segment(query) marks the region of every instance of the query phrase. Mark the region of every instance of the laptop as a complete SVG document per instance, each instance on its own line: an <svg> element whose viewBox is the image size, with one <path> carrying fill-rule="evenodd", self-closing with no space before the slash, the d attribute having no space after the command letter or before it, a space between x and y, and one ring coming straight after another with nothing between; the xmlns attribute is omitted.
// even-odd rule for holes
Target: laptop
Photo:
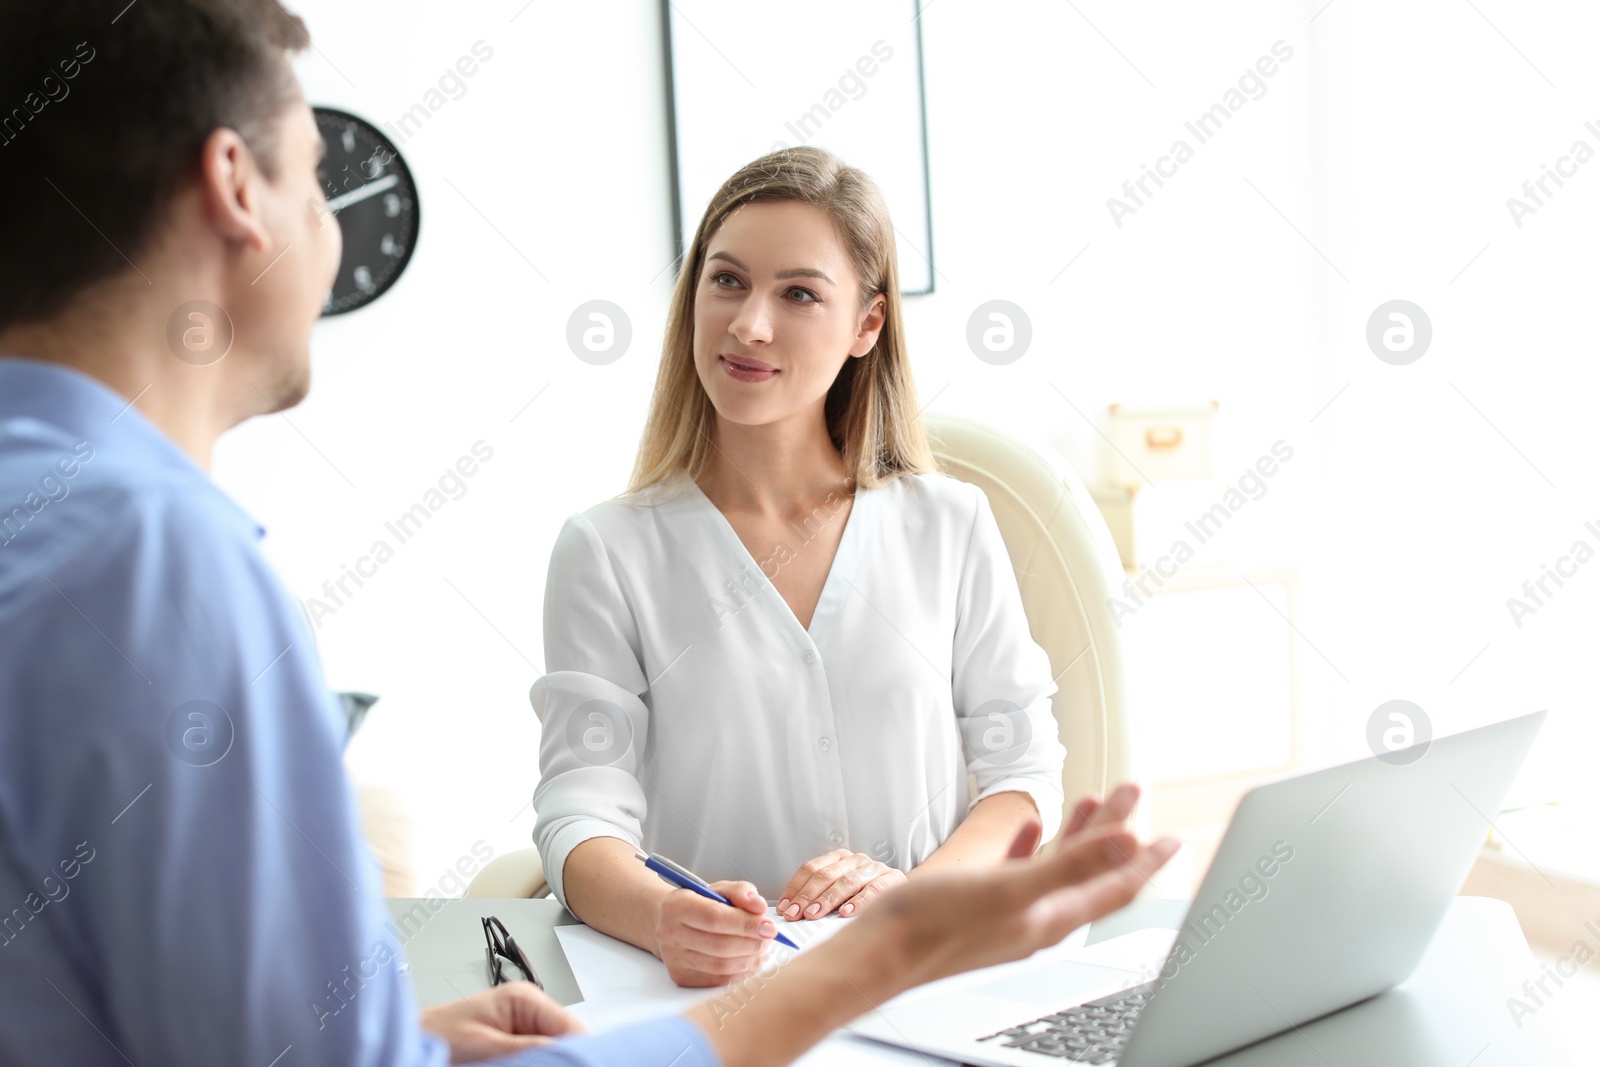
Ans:
<svg viewBox="0 0 1600 1067"><path fill-rule="evenodd" d="M985 1067L1033 1067L1077 1063L1131 1067L1189 1067L1382 993L1408 977L1420 961L1474 862L1514 778L1547 715L1541 711L1405 749L1258 786L1244 796L1162 966L1141 972L1063 960L1014 965L927 994L900 998L850 1024L849 1031L878 1041Z"/></svg>

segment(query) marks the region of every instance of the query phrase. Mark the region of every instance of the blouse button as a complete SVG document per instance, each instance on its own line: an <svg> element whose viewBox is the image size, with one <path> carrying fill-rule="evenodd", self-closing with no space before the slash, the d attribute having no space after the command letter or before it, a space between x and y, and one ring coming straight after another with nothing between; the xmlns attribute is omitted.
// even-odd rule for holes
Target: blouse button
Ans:
<svg viewBox="0 0 1600 1067"><path fill-rule="evenodd" d="M842 845L844 838L843 833L835 831L830 834L829 840L835 847Z"/></svg>
<svg viewBox="0 0 1600 1067"><path fill-rule="evenodd" d="M809 649L803 650L803 652L801 657L804 663L809 665L814 663L816 658L815 653Z"/></svg>
<svg viewBox="0 0 1600 1067"><path fill-rule="evenodd" d="M819 744L820 749L825 752L829 751L831 747L831 744L828 738L825 737L820 739Z"/></svg>

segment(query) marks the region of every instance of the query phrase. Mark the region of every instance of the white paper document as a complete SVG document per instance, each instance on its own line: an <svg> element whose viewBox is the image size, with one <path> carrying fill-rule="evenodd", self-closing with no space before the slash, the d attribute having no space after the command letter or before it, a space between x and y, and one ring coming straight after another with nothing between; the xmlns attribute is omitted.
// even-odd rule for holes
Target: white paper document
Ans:
<svg viewBox="0 0 1600 1067"><path fill-rule="evenodd" d="M683 989L672 982L663 963L648 952L583 925L557 926L555 932L579 988L600 1030L644 1018L679 1012L711 995L712 990ZM797 943L803 951L831 936L851 919L832 917L794 923L777 919L778 930ZM768 964L780 964L795 955L795 951L773 943L768 949Z"/></svg>

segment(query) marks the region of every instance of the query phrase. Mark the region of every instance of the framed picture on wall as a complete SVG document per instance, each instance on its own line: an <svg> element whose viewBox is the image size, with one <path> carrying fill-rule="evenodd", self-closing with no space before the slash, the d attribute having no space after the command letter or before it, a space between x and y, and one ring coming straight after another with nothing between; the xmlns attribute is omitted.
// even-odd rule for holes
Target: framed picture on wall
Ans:
<svg viewBox="0 0 1600 1067"><path fill-rule="evenodd" d="M799 8L734 0L663 0L677 243L680 258L713 194L739 167L774 150L805 144L824 148L871 175L882 190L896 229L902 293L931 293L934 275L919 9L915 0L826 0Z"/></svg>

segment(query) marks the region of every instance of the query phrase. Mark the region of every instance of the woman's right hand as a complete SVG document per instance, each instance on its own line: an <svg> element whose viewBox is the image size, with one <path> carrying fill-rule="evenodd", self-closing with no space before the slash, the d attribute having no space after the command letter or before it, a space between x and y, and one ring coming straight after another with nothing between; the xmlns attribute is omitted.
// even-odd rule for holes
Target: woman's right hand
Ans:
<svg viewBox="0 0 1600 1067"><path fill-rule="evenodd" d="M735 905L731 908L682 888L662 897L655 930L656 953L666 965L671 978L679 986L697 988L720 986L746 978L760 970L765 947L777 934L777 925L768 914L766 901L752 884L745 882L715 882L710 886Z"/></svg>

